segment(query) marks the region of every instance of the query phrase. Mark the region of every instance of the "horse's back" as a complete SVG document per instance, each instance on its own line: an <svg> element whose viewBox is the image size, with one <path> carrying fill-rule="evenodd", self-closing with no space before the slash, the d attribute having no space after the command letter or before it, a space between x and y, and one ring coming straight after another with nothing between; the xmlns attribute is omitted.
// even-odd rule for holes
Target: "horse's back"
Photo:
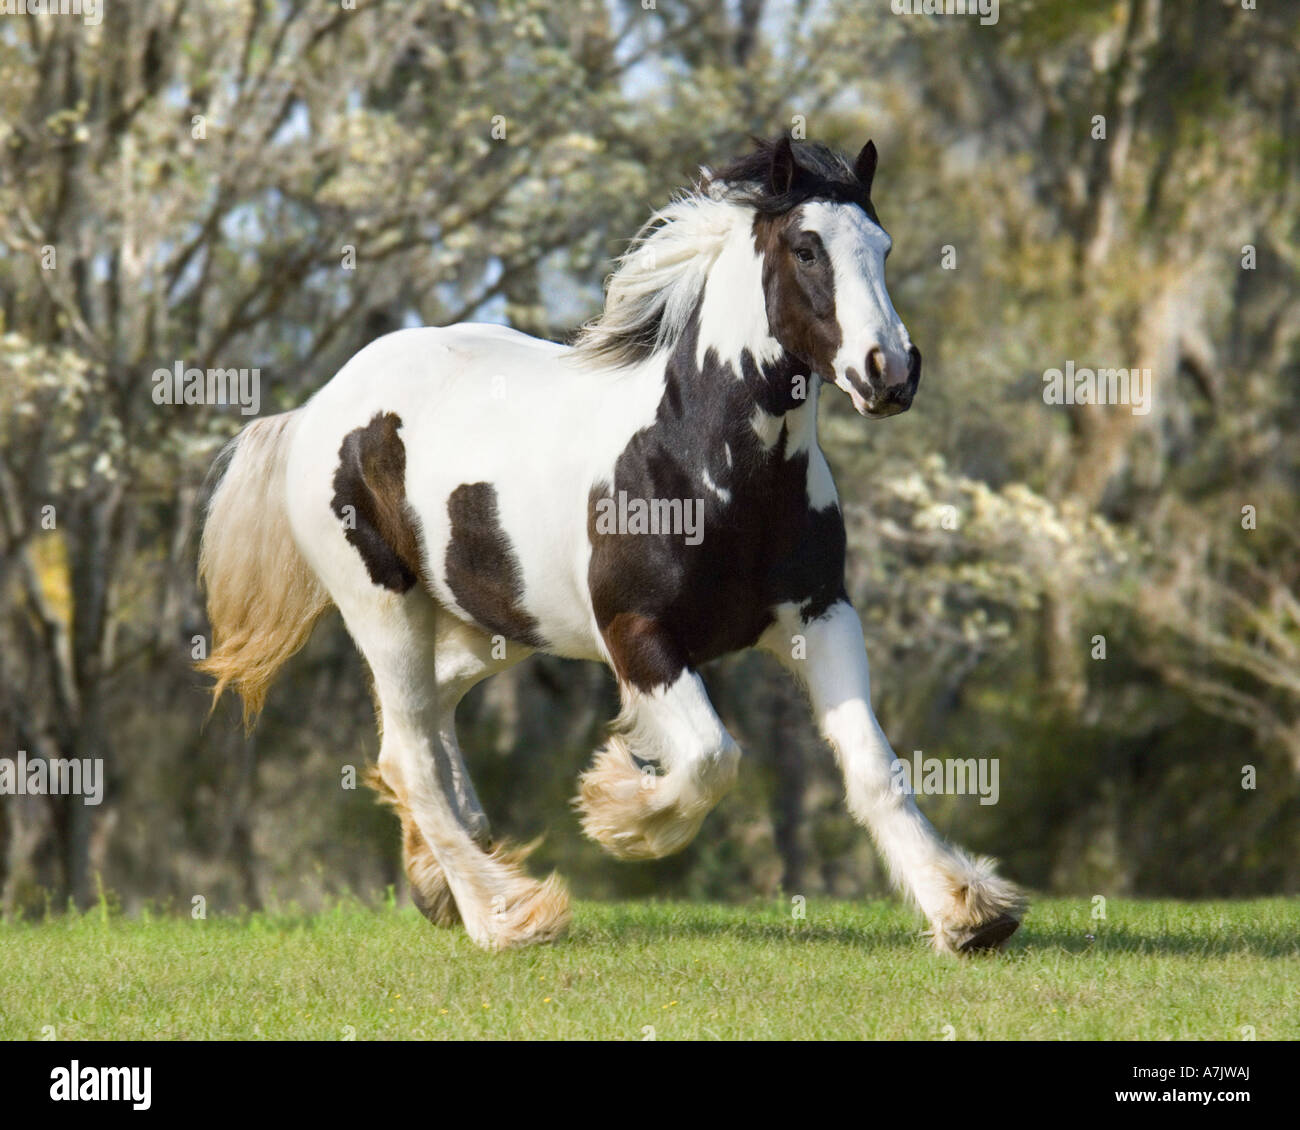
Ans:
<svg viewBox="0 0 1300 1130"><path fill-rule="evenodd" d="M299 510L315 517L294 522L300 541L337 544L340 506L354 493L386 489L393 499L359 497L353 510L363 517L373 511L414 512L426 583L440 600L491 630L566 654L595 657L586 581L587 505L591 484L626 439L614 436L637 421L607 427L616 379L584 369L569 360L570 349L501 326L466 324L401 330L376 340L355 355L304 409L289 473ZM508 590L508 615L487 606ZM651 398L640 414L653 411Z"/></svg>
<svg viewBox="0 0 1300 1130"><path fill-rule="evenodd" d="M577 401L570 391L582 374L565 359L571 350L503 326L467 323L444 327L418 327L391 332L364 347L305 405L306 431L335 449L347 434L378 416L390 418L410 447L414 443L444 464L452 456L464 473L472 466L495 462L494 450L501 448L517 458L526 456L530 438L545 441L539 429L560 405Z"/></svg>
<svg viewBox="0 0 1300 1130"><path fill-rule="evenodd" d="M533 337L508 327L481 323L463 323L444 327L418 327L399 330L380 337L357 352L316 396L316 400L340 397L354 401L359 392L369 389L388 398L409 396L422 402L478 381L490 381L495 375L541 380L561 378L569 367L562 364L569 347Z"/></svg>

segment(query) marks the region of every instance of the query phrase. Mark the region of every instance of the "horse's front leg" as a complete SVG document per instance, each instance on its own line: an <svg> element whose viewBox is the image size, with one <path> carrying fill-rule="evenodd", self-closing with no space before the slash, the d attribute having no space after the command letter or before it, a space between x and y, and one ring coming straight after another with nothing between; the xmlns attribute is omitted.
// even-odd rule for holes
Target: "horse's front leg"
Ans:
<svg viewBox="0 0 1300 1130"><path fill-rule="evenodd" d="M871 709L868 665L860 620L851 605L841 600L820 617L807 623L794 607L783 608L776 624L765 634L761 644L779 658L808 688L819 729L835 750L846 784L847 802L855 818L868 828L895 881L918 905L930 923L934 946L940 951L962 952L999 947L1016 929L1024 899L1014 885L996 876L991 859L975 860L944 842L917 806L910 790L901 786L895 756Z"/></svg>
<svg viewBox="0 0 1300 1130"><path fill-rule="evenodd" d="M617 618L605 638L622 697L622 711L608 742L596 755L593 765L582 775L576 804L581 813L584 832L612 854L625 859L655 859L681 850L691 842L704 818L734 783L741 751L716 714L699 674L689 667L671 637L651 618L630 615Z"/></svg>

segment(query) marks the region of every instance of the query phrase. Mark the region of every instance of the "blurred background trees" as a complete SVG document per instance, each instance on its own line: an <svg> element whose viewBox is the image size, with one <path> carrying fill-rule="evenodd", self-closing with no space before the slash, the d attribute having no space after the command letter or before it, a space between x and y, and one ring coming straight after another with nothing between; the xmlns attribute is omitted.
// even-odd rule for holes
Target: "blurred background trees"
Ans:
<svg viewBox="0 0 1300 1130"><path fill-rule="evenodd" d="M350 2L165 0L104 7L98 26L72 17L7 17L0 25L0 756L103 757L110 784L99 808L64 798L0 797L0 892L10 913L93 898L97 879L129 905L204 898L225 907L401 885L395 824L346 773L377 754L366 674L336 618L324 623L278 684L256 737L244 740L229 702L206 725L207 695L188 665L208 632L192 574L207 470L220 444L246 421L233 408L155 404L156 368L259 367L264 413L299 404L366 341L403 325L489 319L560 339L597 309L608 263L654 207L709 165L785 128L854 151L871 135L882 152L876 205L895 242L890 293L926 358L922 391L907 417L871 425L827 393L822 430L851 531L850 586L867 628L879 714L900 755L999 758L1001 798L927 797L922 804L946 833L1003 857L1011 875L1043 890L1193 895L1300 889L1300 610L1296 490L1300 482L1300 3L1059 0L1002 4L998 20L893 15L886 0L656 0ZM579 838L566 798L617 703L608 673L541 657L485 684L462 707L463 741L495 828L516 837L548 834L537 860L562 867L579 893L739 898L778 891L850 895L885 887L865 836L842 809L840 781L798 695L773 664L743 655L714 664L705 677L748 758L740 785L683 855L649 865L619 865ZM1044 404L1041 374L1064 364L1152 369L1152 410Z"/></svg>

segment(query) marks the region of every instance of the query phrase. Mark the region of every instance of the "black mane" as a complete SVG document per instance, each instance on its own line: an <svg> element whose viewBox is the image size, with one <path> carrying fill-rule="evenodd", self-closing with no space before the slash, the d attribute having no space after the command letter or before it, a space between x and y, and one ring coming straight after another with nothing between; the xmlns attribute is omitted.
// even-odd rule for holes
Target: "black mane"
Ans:
<svg viewBox="0 0 1300 1130"><path fill-rule="evenodd" d="M851 163L842 154L819 142L790 140L798 172L788 191L778 194L773 191L770 174L774 151L781 140L780 136L771 140L755 138L755 150L735 159L712 174L712 181L726 185L738 200L765 215L780 215L809 200L820 199L856 204L862 208L873 221L878 222L870 197L870 190L856 177Z"/></svg>

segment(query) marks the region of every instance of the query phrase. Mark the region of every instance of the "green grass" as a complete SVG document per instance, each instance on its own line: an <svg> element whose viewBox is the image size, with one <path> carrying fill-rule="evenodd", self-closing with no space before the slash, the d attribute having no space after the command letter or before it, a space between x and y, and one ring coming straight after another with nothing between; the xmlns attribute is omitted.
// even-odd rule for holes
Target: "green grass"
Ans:
<svg viewBox="0 0 1300 1130"><path fill-rule="evenodd" d="M809 901L804 921L793 920L788 902L729 907L685 904L578 904L570 937L555 946L492 955L478 951L462 932L432 928L412 909L371 909L348 903L318 915L277 913L196 921L179 917L120 918L96 911L34 923L0 923L0 1039L40 1039L52 1025L56 1039L505 1039L562 1038L657 1039L1241 1039L1246 1025L1262 1040L1300 1037L1300 899L1199 903L1109 900L1105 921L1092 921L1090 900L1041 899L1004 955L970 960L936 957L917 938L915 920L897 903Z"/></svg>

